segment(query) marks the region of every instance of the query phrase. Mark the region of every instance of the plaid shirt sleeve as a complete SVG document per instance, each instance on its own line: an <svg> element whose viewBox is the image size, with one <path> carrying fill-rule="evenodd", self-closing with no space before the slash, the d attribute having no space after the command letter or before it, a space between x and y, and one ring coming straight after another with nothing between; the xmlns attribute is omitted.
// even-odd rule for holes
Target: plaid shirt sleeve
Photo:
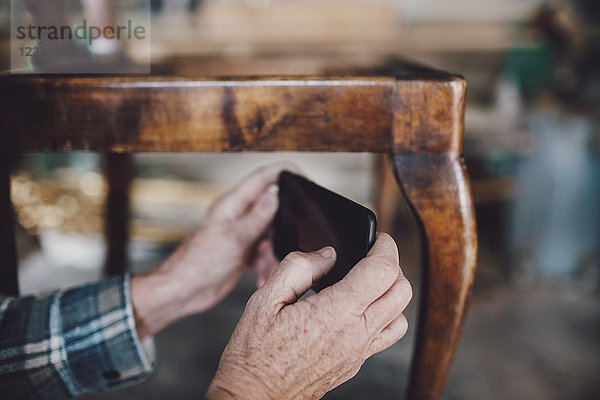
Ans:
<svg viewBox="0 0 600 400"><path fill-rule="evenodd" d="M37 297L10 298L0 296L0 392L3 399L59 399L72 398L83 394L116 389L136 383L148 377L154 367L154 344L151 338L143 343L138 339L130 296L130 281L129 274Z"/></svg>

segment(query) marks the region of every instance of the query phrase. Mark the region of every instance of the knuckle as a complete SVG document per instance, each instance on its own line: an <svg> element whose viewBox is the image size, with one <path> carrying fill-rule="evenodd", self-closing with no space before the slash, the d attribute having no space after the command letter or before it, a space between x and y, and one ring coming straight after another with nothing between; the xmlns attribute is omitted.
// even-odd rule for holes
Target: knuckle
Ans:
<svg viewBox="0 0 600 400"><path fill-rule="evenodd" d="M398 318L400 319L397 325L398 332L397 332L399 337L401 337L405 335L408 330L409 324L407 319L405 315L401 314L402 315Z"/></svg>
<svg viewBox="0 0 600 400"><path fill-rule="evenodd" d="M398 285L400 289L402 292L403 297L408 301L412 300L413 294L413 290L412 286L408 280L408 279L404 278L404 277L399 280Z"/></svg>
<svg viewBox="0 0 600 400"><path fill-rule="evenodd" d="M380 256L382 257L377 257L376 261L378 270L380 275L380 279L386 282L393 282L397 279L400 272L399 266L394 259L386 256Z"/></svg>
<svg viewBox="0 0 600 400"><path fill-rule="evenodd" d="M409 303L412 298L412 288L408 282L408 281L404 279L399 279L394 285L392 289L391 303L391 307L395 315L396 314L401 314Z"/></svg>
<svg viewBox="0 0 600 400"><path fill-rule="evenodd" d="M407 319L405 315L403 314L400 315L400 319L401 325L402 325L406 327L408 327L409 324Z"/></svg>
<svg viewBox="0 0 600 400"><path fill-rule="evenodd" d="M247 303L247 308L252 309L258 308L264 295L264 291L262 288L257 290L252 294Z"/></svg>
<svg viewBox="0 0 600 400"><path fill-rule="evenodd" d="M268 171L270 166L268 165L263 165L256 168L255 168L251 175L258 176L256 177L261 177Z"/></svg>
<svg viewBox="0 0 600 400"><path fill-rule="evenodd" d="M400 295L395 296L395 298L393 299L390 311L391 316L397 316L401 314L404 311L406 304L404 297L400 294Z"/></svg>
<svg viewBox="0 0 600 400"><path fill-rule="evenodd" d="M398 262L399 258L398 248L396 243L394 239L390 235L386 233L380 233L377 239L381 242L381 248L380 252L389 256Z"/></svg>
<svg viewBox="0 0 600 400"><path fill-rule="evenodd" d="M400 314L390 325L387 329L388 331L388 339L391 345L396 342L402 338L407 332L409 326L408 321L404 315L405 314Z"/></svg>
<svg viewBox="0 0 600 400"><path fill-rule="evenodd" d="M306 253L298 251L295 251L290 253L285 257L285 261L290 264L296 267L303 269L309 269L312 263L310 256Z"/></svg>

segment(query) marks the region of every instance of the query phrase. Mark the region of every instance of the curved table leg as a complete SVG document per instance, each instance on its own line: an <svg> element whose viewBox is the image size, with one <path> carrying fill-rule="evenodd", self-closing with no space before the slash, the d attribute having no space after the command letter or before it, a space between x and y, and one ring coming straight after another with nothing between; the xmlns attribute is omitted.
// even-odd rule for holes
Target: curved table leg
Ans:
<svg viewBox="0 0 600 400"><path fill-rule="evenodd" d="M440 399L444 386L460 338L476 266L477 241L476 237L473 204L468 178L461 157L453 154L436 155L396 155L393 159L393 167L403 194L413 210L422 229L424 250L424 265L416 345L413 359L408 394L408 399Z"/></svg>
<svg viewBox="0 0 600 400"><path fill-rule="evenodd" d="M378 229L383 232L389 232L393 231L399 202L402 197L397 187L393 171L389 169L390 158L387 154L377 155L376 166L376 178L378 182L376 197L376 208Z"/></svg>

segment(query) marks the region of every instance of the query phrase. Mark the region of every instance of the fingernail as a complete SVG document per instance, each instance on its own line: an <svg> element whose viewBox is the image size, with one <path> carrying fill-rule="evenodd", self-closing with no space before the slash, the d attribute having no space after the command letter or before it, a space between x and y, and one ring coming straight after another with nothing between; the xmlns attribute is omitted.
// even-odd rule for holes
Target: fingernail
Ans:
<svg viewBox="0 0 600 400"><path fill-rule="evenodd" d="M331 258L335 255L335 251L333 247L329 246L327 246L317 251L317 253L321 256L325 258Z"/></svg>

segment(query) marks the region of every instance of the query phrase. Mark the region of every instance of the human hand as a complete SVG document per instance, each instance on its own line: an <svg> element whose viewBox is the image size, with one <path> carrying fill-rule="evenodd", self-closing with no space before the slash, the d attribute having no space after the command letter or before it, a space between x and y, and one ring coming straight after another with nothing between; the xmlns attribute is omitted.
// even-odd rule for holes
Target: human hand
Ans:
<svg viewBox="0 0 600 400"><path fill-rule="evenodd" d="M158 269L148 274L134 277L132 281L132 300L134 305L138 334L142 337L156 332L175 320L210 308L226 296L237 283L244 268L253 266L259 273L258 281L262 283L278 264L272 253L270 242L266 237L266 232L272 221L278 205L277 196L268 189L277 179L282 170L298 171L298 167L293 163L281 162L261 168L253 172L239 184L219 198L211 207L199 230L175 251Z"/></svg>
<svg viewBox="0 0 600 400"><path fill-rule="evenodd" d="M368 357L389 347L405 334L408 326L407 320L402 313L412 296L411 286L400 270L396 244L389 235L379 234L371 251L339 282L304 300L297 300L335 264L335 251L329 247L310 253L293 252L285 258L265 285L256 291L249 301L245 311L222 356L217 373L206 395L205 400L236 399L316 399L353 377Z"/></svg>

